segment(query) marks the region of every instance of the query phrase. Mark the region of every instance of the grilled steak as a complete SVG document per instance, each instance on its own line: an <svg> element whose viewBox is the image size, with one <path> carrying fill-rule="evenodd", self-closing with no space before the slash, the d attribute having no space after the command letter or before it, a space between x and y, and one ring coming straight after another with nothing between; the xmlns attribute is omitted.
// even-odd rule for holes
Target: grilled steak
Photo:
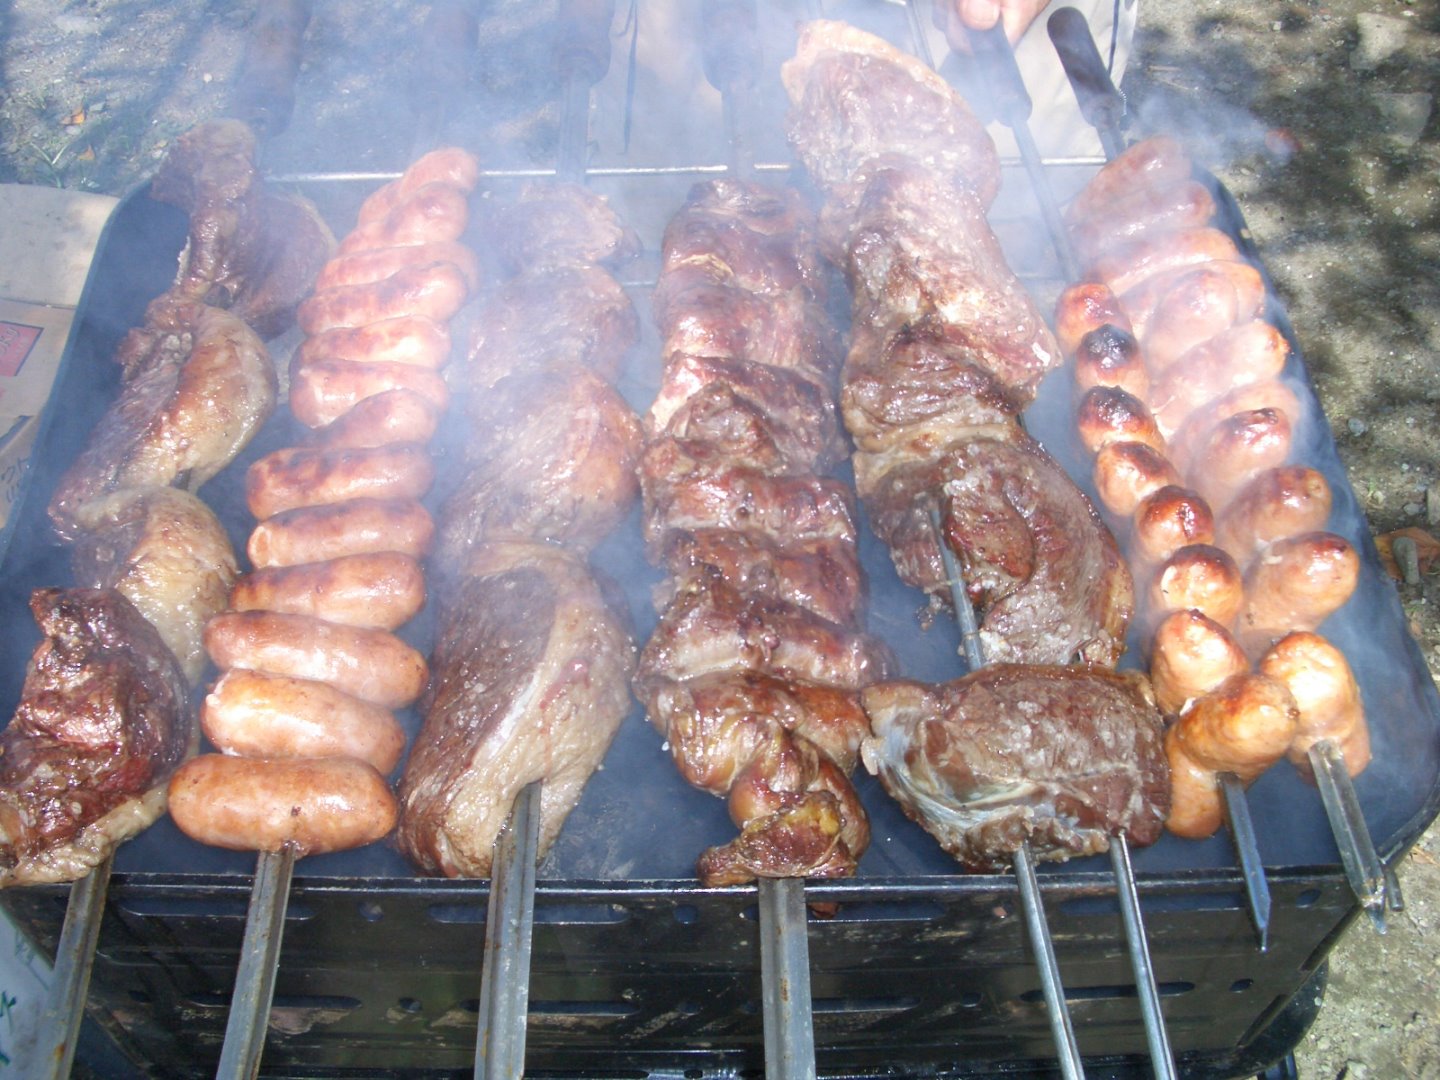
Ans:
<svg viewBox="0 0 1440 1080"><path fill-rule="evenodd" d="M123 595L110 589L44 589L33 592L30 606L44 637L33 653L15 715L0 736L0 886L74 880L91 870L119 843L146 828L164 812L166 781L181 761L195 750L198 732L188 705L188 687L173 654L150 624Z"/></svg>
<svg viewBox="0 0 1440 1080"><path fill-rule="evenodd" d="M970 870L1006 869L1019 847L1028 840L1037 859L1054 860L1106 851L1111 835L1123 832L1134 845L1148 844L1157 839L1169 807L1169 778L1162 738L1162 720L1144 676L1078 666L1039 666L998 664L936 688L899 680L866 688L862 700L874 734L862 744L862 759L911 817L937 838L942 847Z"/></svg>

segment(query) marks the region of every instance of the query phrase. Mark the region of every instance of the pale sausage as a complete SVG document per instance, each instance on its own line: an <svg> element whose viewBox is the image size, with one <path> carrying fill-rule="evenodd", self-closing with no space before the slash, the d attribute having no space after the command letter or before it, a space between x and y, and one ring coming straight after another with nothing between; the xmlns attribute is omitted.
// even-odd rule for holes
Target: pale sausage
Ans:
<svg viewBox="0 0 1440 1080"><path fill-rule="evenodd" d="M246 475L246 500L251 512L260 522L283 511L310 506L325 505L363 498L381 499L418 498L427 493L435 477L435 467L423 444L397 444L370 448L293 447L274 451L252 464Z"/></svg>
<svg viewBox="0 0 1440 1080"><path fill-rule="evenodd" d="M252 565L258 568L318 562L368 552L394 551L422 559L431 549L435 532L434 519L417 499L358 499L336 504L285 511L259 523L248 538L247 553Z"/></svg>
<svg viewBox="0 0 1440 1080"><path fill-rule="evenodd" d="M416 558L396 552L386 551L350 555L319 562L259 569L241 577L230 593L230 608L237 611L264 610L310 616L346 625L394 630L419 613L427 597L423 572Z"/></svg>

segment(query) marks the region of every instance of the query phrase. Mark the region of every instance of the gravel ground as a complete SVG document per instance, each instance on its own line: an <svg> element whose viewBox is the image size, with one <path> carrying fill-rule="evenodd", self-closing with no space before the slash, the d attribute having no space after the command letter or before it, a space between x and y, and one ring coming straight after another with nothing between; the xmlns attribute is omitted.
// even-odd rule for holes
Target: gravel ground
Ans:
<svg viewBox="0 0 1440 1080"><path fill-rule="evenodd" d="M1440 142L1431 110L1440 58L1440 7L1432 0L1303 0L1160 2L1142 5L1141 28L1125 85L1139 133L1170 131L1235 192L1296 327L1345 464L1377 535L1407 526L1440 532L1440 460L1436 445L1440 316ZM11 0L0 4L0 146L0 179L122 194L149 173L174 137L224 104L253 4L237 0L171 5L145 0ZM1305 1080L1440 1076L1440 975L1430 934L1440 916L1440 839L1432 829L1400 870L1409 906L1382 939L1358 923L1333 955L1325 1007L1296 1055ZM333 89L313 125L346 132L350 164L397 160L391 142L404 132L380 126L363 139L370 118L347 109L364 56L349 55L342 70L327 70L327 37L337 34L336 10L383 25L419 18L419 9L378 0L316 5L303 78ZM1396 586L1433 672L1440 667L1440 588L1428 572L1416 583ZM496 86L525 62L511 55L488 58ZM517 118L491 110L484 122L513 137ZM377 37L375 61L392 61L398 33Z"/></svg>

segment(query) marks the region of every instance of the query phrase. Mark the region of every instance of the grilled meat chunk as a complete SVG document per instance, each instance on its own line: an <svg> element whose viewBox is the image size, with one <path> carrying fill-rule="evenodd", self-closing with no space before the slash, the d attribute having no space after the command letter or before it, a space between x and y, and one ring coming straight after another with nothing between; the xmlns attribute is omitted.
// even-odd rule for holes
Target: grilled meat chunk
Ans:
<svg viewBox="0 0 1440 1080"><path fill-rule="evenodd" d="M471 546L490 539L526 539L564 544L577 551L587 551L624 519L640 494L636 471L642 441L638 419L619 393L592 372L575 368L510 375L471 400L469 412L474 425L466 439L465 452L471 466L456 491L448 498L441 512L438 564L443 567L461 567Z"/></svg>
<svg viewBox="0 0 1440 1080"><path fill-rule="evenodd" d="M526 183L516 198L494 204L485 231L492 237L506 273L512 275L538 267L550 268L571 265L621 265L638 255L642 246L638 235L618 217L603 197L581 185L549 181Z"/></svg>
<svg viewBox="0 0 1440 1080"><path fill-rule="evenodd" d="M949 585L930 518L930 507L939 507L945 541L959 558L969 595L981 620L981 637L987 660L1064 664L1075 658L1112 666L1123 652L1125 632L1135 604L1132 578L1116 543L1089 502L1054 460L1017 427L1005 438L974 438L953 443L932 459L906 459L875 476L887 463L857 454L857 480L877 535L887 544L902 580L928 591L937 602L949 604Z"/></svg>
<svg viewBox="0 0 1440 1080"><path fill-rule="evenodd" d="M789 138L809 174L830 200L846 201L846 188L863 177L879 155L896 150L943 177L947 183L973 191L984 209L992 202L1000 187L999 158L992 141L964 100L934 70L879 38L839 21L817 20L802 25L796 55L782 65L781 76L792 107L788 123Z"/></svg>
<svg viewBox="0 0 1440 1080"><path fill-rule="evenodd" d="M195 750L198 731L188 706L186 681L170 649L130 601L113 589L46 589L33 592L30 606L44 637L32 655L17 711L0 738L0 886L74 880L91 870L117 845L147 827L164 811L166 781L181 761Z"/></svg>
<svg viewBox="0 0 1440 1080"><path fill-rule="evenodd" d="M262 342L245 323L234 315L194 300L180 299L172 291L151 304L143 327L131 331L121 345L118 358L124 369L119 397L101 418L83 452L58 483L49 506L50 517L61 539L73 541L84 531L78 520L85 503L122 488L175 486L194 492L236 456L272 412L278 387L274 367Z"/></svg>
<svg viewBox="0 0 1440 1080"><path fill-rule="evenodd" d="M290 328L296 308L313 286L316 276L335 248L335 238L311 203L298 196L269 191L255 167L256 139L251 129L239 120L221 119L200 124L178 138L152 181L151 197L184 209L190 218L189 241L182 255L175 287L176 294L228 310L268 339Z"/></svg>
<svg viewBox="0 0 1440 1080"><path fill-rule="evenodd" d="M877 684L861 693L874 735L861 745L862 760L910 815L968 870L994 871L1006 868L1021 845L1028 841L1037 860L1055 860L1106 851L1111 836L1122 832L1133 845L1145 845L1157 839L1169 807L1169 775L1162 738L1163 722L1144 676L1083 667L997 664L936 688L906 681Z"/></svg>
<svg viewBox="0 0 1440 1080"><path fill-rule="evenodd" d="M519 791L533 781L543 780L540 851L547 850L607 749L630 704L628 681L634 666L634 643L579 559L554 546L527 543L495 543L476 548L458 585L443 596L430 685L421 705L425 720L401 779L399 844L424 871L452 876L486 877L490 872L494 842Z"/></svg>
<svg viewBox="0 0 1440 1080"><path fill-rule="evenodd" d="M195 496L173 488L123 489L83 505L76 521L83 531L74 549L71 562L78 585L120 591L153 626L176 657L190 685L198 685L206 662L201 633L208 619L226 608L230 591L238 575L237 561L226 532L212 511Z"/></svg>

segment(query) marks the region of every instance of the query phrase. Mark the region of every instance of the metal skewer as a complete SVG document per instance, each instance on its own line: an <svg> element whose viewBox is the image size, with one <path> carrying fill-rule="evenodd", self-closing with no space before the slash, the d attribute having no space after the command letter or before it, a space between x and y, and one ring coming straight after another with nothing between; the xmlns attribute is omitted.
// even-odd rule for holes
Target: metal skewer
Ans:
<svg viewBox="0 0 1440 1080"><path fill-rule="evenodd" d="M764 878L758 881L765 1075L773 1080L809 1080L817 1075L804 880L797 878ZM754 0L703 0L701 7L703 59L706 78L720 93L731 175L748 181L755 174L754 159L749 144L750 104L760 64Z"/></svg>
<svg viewBox="0 0 1440 1080"><path fill-rule="evenodd" d="M39 1080L66 1080L70 1075L83 1017L88 988L114 857L112 852L88 874L72 884L54 966L34 1048L34 1058L23 1072Z"/></svg>
<svg viewBox="0 0 1440 1080"><path fill-rule="evenodd" d="M258 856L239 962L222 1051L216 1075L219 1080L256 1077L265 1041L276 977L296 853L294 846L289 843L278 852L262 852Z"/></svg>
<svg viewBox="0 0 1440 1080"><path fill-rule="evenodd" d="M1394 871L1384 866L1376 852L1340 749L1327 739L1310 747L1309 757L1347 878L1378 932L1385 933L1385 909L1404 910ZM1124 100L1108 77L1083 15L1075 9L1060 9L1048 20L1047 29L1075 91L1084 117L1097 128L1108 159L1114 157L1125 148L1120 128L1125 109ZM1251 912L1263 952L1267 943L1270 898L1241 784L1232 774L1220 774L1219 783L1244 874ZM1074 280L1075 261L1063 229L1055 236L1067 271Z"/></svg>

